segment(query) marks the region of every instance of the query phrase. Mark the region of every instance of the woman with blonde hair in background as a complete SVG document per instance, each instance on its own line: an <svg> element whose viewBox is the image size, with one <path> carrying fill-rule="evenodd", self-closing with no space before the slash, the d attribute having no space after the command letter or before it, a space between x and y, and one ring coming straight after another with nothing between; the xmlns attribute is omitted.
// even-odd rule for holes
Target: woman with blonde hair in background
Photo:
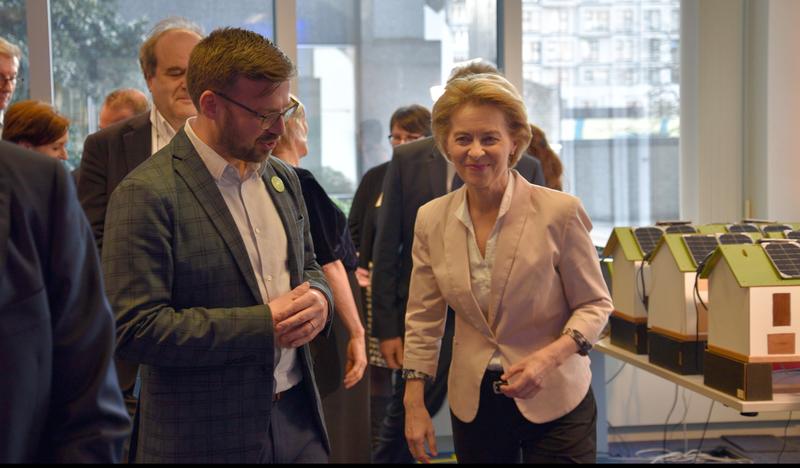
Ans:
<svg viewBox="0 0 800 468"><path fill-rule="evenodd" d="M418 212L412 249L413 265L407 310L403 375L407 379L404 400L406 415L405 433L411 452L418 461L430 460L425 445L435 454L436 444L432 421L424 403L424 385L436 372L448 304L455 312L456 321L448 388L455 452L459 463L541 463L596 462L596 406L590 386L591 375L587 353L598 337L613 309L589 232L592 224L580 201L571 195L530 184L513 168L527 148L531 137L525 106L517 90L501 76L481 74L452 80L433 108L433 134L440 151L453 163L465 186L424 205Z"/></svg>
<svg viewBox="0 0 800 468"><path fill-rule="evenodd" d="M357 309L349 277L356 268L357 259L344 214L332 201L310 171L298 167L301 158L308 154L308 126L304 107L295 97L291 96L295 109L286 119L286 129L271 154L294 167L300 181L307 209L316 258L333 293L335 315L330 337L318 336L311 343L316 375L331 444L330 462L369 462L368 387L364 381L359 386L367 366L365 331ZM342 357L346 360L343 381L341 366ZM350 339L343 339L346 333Z"/></svg>

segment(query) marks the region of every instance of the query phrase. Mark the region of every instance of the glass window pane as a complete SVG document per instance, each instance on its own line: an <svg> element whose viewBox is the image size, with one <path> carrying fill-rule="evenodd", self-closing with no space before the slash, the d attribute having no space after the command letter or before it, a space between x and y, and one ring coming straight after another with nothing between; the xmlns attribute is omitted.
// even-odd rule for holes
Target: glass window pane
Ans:
<svg viewBox="0 0 800 468"><path fill-rule="evenodd" d="M331 196L348 201L364 171L387 160L392 153L387 137L389 117L399 107L417 103L432 108L432 89L445 81L455 63L479 57L497 63L496 1L487 0L297 0L299 96L306 106L309 123L309 154L301 164L312 171Z"/></svg>
<svg viewBox="0 0 800 468"><path fill-rule="evenodd" d="M22 52L22 58L17 76L22 79L18 82L11 103L29 98L29 89L28 76L29 64L27 59L28 55L27 34L27 26L25 0L0 0L0 36L19 47Z"/></svg>
<svg viewBox="0 0 800 468"><path fill-rule="evenodd" d="M149 95L138 62L139 47L150 30L158 21L171 16L183 16L199 24L206 33L223 26L241 27L256 31L270 38L274 38L273 0L238 0L234 2L221 2L213 0L140 0L132 1L108 0L50 0L51 8L55 106L73 121L70 127L69 162L77 167L85 137L96 130L100 106L105 96L115 89L126 87L138 88Z"/></svg>
<svg viewBox="0 0 800 468"><path fill-rule="evenodd" d="M660 219L676 219L679 215L679 90L680 0L609 2L578 0L560 3L523 0L523 51L541 48L541 57L530 52L523 57L524 93L531 120L545 131L551 144L563 160L565 189L581 198L595 223L594 240L602 246L614 225L645 225Z"/></svg>

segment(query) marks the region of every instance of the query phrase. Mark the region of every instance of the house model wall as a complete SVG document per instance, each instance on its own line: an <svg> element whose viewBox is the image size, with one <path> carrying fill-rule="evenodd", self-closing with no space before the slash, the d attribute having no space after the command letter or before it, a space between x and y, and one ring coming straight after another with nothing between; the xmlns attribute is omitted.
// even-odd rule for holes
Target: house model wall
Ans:
<svg viewBox="0 0 800 468"><path fill-rule="evenodd" d="M682 240L683 234L665 234L654 251L650 264L652 286L649 299L648 318L648 327L653 331L671 336L680 340L689 341L704 340L708 325L706 309L699 302L696 308L693 297L696 272L695 267ZM699 287L701 296L707 304L707 280L700 280ZM698 324L698 314L700 319Z"/></svg>
<svg viewBox="0 0 800 468"><path fill-rule="evenodd" d="M612 297L616 315L633 322L647 319L647 312L642 301L642 295L649 290L649 267L646 263L642 271L643 255L636 242L631 228L627 227L614 228L603 254L613 258L612 275ZM644 292L642 283L644 280Z"/></svg>
<svg viewBox="0 0 800 468"><path fill-rule="evenodd" d="M800 279L784 279L777 273L763 249L760 245L728 245L719 247L704 270L702 275L709 278L710 299L708 345L710 351L743 362L800 362L800 352L798 340L800 336Z"/></svg>

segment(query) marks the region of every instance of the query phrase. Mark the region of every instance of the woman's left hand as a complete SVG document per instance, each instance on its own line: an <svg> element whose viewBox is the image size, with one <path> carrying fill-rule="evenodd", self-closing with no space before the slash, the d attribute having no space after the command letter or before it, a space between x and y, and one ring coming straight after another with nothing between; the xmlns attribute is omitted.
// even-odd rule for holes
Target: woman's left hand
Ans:
<svg viewBox="0 0 800 468"><path fill-rule="evenodd" d="M545 348L531 354L511 367L500 377L509 383L500 387L502 393L509 398L527 399L532 398L538 393L547 374L557 367L557 361L556 356L549 352Z"/></svg>
<svg viewBox="0 0 800 468"><path fill-rule="evenodd" d="M358 383L362 378L366 369L367 361L365 339L363 335L359 336L357 335L351 337L348 343L347 354L347 361L346 370L343 383L346 389L349 389Z"/></svg>

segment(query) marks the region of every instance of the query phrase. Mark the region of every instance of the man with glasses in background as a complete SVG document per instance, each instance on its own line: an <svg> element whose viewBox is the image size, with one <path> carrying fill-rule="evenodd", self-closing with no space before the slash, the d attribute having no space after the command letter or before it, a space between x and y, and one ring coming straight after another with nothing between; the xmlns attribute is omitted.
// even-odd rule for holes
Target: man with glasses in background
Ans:
<svg viewBox="0 0 800 468"><path fill-rule="evenodd" d="M0 37L0 138L2 134L5 110L9 105L14 93L16 86L21 79L18 76L21 57L21 51L19 47Z"/></svg>
<svg viewBox="0 0 800 468"><path fill-rule="evenodd" d="M308 343L331 326L333 300L320 266L316 262L300 183L292 168L270 155L285 130L285 120L297 107L288 94L295 66L285 54L262 35L241 29L225 28L210 33L192 52L187 71L187 89L198 111L163 149L136 168L115 190L109 204L103 252L103 267L109 299L117 317L117 355L141 365L142 383L136 461L146 463L297 463L326 462L330 451Z"/></svg>

